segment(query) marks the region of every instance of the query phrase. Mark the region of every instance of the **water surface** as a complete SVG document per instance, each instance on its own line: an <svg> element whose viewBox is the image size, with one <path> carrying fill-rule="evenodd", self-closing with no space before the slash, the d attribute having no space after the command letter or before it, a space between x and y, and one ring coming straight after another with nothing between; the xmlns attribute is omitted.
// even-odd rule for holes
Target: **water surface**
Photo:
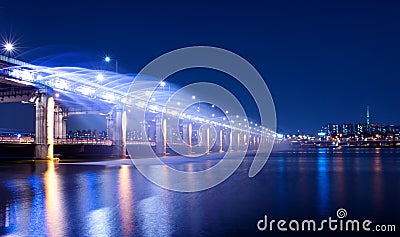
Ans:
<svg viewBox="0 0 400 237"><path fill-rule="evenodd" d="M251 162L251 157L247 158L235 173L226 181L214 188L205 191L193 193L181 193L166 190L156 186L143 177L134 166L126 165L63 164L40 162L33 164L0 164L0 234L14 236L209 236L238 236L251 235L272 236L267 233L258 231L256 224L264 215L276 219L324 219L330 216L335 218L337 208L346 208L349 218L371 219L374 223L395 224L400 228L400 150L390 149L318 149L276 153L271 156L263 170L255 178L248 178L248 172ZM218 158L191 162L170 162L170 165L183 170L200 170L217 163ZM203 182L200 180L186 180L183 182ZM162 176L168 177L159 169L155 169ZM147 164L149 169L155 168L151 164Z"/></svg>

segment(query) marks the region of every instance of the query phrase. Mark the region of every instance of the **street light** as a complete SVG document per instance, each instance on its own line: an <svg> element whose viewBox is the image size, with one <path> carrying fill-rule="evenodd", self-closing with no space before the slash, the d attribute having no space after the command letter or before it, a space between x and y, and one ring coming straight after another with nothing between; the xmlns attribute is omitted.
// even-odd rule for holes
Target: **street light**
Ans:
<svg viewBox="0 0 400 237"><path fill-rule="evenodd" d="M13 51L14 47L15 46L11 43L7 43L4 45L4 49L8 52L9 52Z"/></svg>
<svg viewBox="0 0 400 237"><path fill-rule="evenodd" d="M115 60L115 72L118 73L118 60L117 59L113 59ZM108 63L112 60L111 57L107 56L104 58L104 61Z"/></svg>

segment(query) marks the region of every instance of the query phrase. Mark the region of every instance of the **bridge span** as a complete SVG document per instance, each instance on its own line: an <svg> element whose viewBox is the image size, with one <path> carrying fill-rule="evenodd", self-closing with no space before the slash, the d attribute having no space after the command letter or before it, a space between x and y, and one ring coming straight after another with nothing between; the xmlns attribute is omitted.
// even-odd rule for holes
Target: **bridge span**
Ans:
<svg viewBox="0 0 400 237"><path fill-rule="evenodd" d="M55 153L54 146L63 143L68 143L66 121L71 116L79 114L99 114L104 116L107 122L107 136L111 142L101 145L110 146L114 157L126 157L127 146L137 146L137 154L140 154L140 146L144 144L152 146L157 155L162 156L172 152L169 144L181 145L186 147L185 153L190 154L201 151L212 152L222 152L230 150L259 149L264 147L268 143L279 142L278 134L274 131L241 117L236 116L236 123L227 120L226 114L229 108L214 108L214 105L200 103L200 101L183 113L173 109L164 110L163 106L174 92L171 88L165 89L165 84L160 86L159 91L152 91L144 84L127 96L131 85L135 79L135 75L127 75L104 71L100 72L95 70L72 67L49 67L34 65L0 54L0 103L19 102L35 105L35 124L34 157L38 159L52 159ZM130 114L134 114L138 111L145 111L145 120L126 121ZM173 127L169 122L169 118L178 118L179 123L177 127ZM142 99L149 93L153 93L150 102ZM127 140L127 132L132 134ZM212 127L202 126L210 123ZM130 154L133 158L136 154Z"/></svg>

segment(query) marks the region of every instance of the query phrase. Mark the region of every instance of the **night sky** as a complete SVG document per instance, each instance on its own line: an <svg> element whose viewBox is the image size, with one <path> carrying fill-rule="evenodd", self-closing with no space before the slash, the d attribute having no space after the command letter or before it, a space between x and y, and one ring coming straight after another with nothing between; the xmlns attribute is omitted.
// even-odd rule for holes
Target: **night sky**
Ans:
<svg viewBox="0 0 400 237"><path fill-rule="evenodd" d="M253 64L264 78L274 99L277 112L278 127L285 132L294 132L298 130L315 133L319 127L330 122L365 122L366 105L370 105L372 123L400 124L400 32L400 1L217 1L198 1L191 3L187 1L78 1L0 1L0 33L2 37L15 39L19 50L17 57L23 60L31 61L49 54L62 54L68 52L84 52L100 58L108 53L117 58L122 73L135 73L153 59L168 51L187 46L208 45L224 48L239 54ZM13 115L0 117L0 128L21 128L34 131L34 109L32 105L0 105L1 113Z"/></svg>

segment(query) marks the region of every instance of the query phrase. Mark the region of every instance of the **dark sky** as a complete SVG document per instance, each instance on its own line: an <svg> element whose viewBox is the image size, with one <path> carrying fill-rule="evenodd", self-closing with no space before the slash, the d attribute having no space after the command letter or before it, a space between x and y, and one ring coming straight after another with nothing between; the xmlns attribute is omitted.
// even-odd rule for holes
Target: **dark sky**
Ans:
<svg viewBox="0 0 400 237"><path fill-rule="evenodd" d="M30 60L51 48L51 53L59 53L55 49L73 48L92 52L100 56L109 53L118 58L122 72L137 72L151 60L170 50L192 45L209 45L228 49L242 56L252 63L266 80L275 101L279 128L286 132L302 131L315 132L322 125L329 122L364 122L366 106L370 105L372 123L400 124L399 96L400 86L400 1L243 1L198 1L191 3L187 1L86 1L15 1L0 1L0 33L4 37L12 36L17 39L21 59ZM0 118L1 126L15 126L5 118ZM21 110L6 109L18 116ZM0 105L2 113L5 107Z"/></svg>

